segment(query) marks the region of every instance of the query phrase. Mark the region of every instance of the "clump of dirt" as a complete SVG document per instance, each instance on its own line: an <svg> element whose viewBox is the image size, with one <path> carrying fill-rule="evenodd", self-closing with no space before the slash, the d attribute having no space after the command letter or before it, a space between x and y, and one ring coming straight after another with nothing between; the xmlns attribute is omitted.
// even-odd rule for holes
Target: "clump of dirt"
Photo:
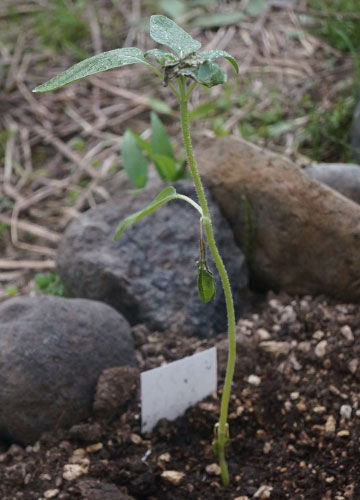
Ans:
<svg viewBox="0 0 360 500"><path fill-rule="evenodd" d="M258 304L255 311L239 321L237 329L238 357L229 417L231 443L228 449L228 461L232 482L229 489L222 488L218 468L211 449L211 438L221 402L215 393L188 411L174 422L160 421L152 433L142 435L140 429L140 405L138 396L130 399L125 408L104 418L104 413L72 428L45 435L35 445L24 448L14 444L7 448L3 442L0 457L0 495L2 500L25 499L44 499L129 500L133 499L172 500L193 498L204 500L243 499L340 500L360 498L359 446L360 430L359 383L360 321L360 306L330 302L322 297L293 298L272 295L262 304ZM149 331L143 326L136 326L134 330L139 368L145 370L183 357L213 345L218 345L220 370L223 375L226 356L226 336L205 340ZM112 377L107 377L107 391Z"/></svg>

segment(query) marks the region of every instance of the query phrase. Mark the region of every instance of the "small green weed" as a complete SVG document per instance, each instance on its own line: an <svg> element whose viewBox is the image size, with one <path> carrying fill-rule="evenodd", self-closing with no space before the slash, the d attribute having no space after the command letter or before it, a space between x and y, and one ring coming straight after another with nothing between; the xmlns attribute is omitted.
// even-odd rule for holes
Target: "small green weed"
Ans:
<svg viewBox="0 0 360 500"><path fill-rule="evenodd" d="M18 286L15 284L9 284L5 286L5 290L8 295L12 298L13 297L15 297L19 290L18 291Z"/></svg>
<svg viewBox="0 0 360 500"><path fill-rule="evenodd" d="M150 160L153 163L159 175L163 182L174 181L185 177L184 161L182 155L176 160L174 151L164 125L156 113L151 112L151 141L149 142L143 139L136 133L128 129L123 136L122 149L122 160L123 166L131 182L139 189L145 188L148 178L148 164Z"/></svg>
<svg viewBox="0 0 360 500"><path fill-rule="evenodd" d="M83 59L88 55L84 50L80 48L80 43L89 37L90 30L87 22L84 16L87 0L56 0L49 3L46 8L42 9L40 13L34 14L34 23L35 29L42 40L44 46L53 48L58 53L70 52L78 58Z"/></svg>
<svg viewBox="0 0 360 500"><path fill-rule="evenodd" d="M355 17L360 14L360 7L359 0L308 0L307 4L307 8L330 14L328 17L322 17L316 18L316 27L310 27L308 31L326 40L330 45L339 50L344 51L351 51L351 46L356 50L360 50L360 38L359 19Z"/></svg>
<svg viewBox="0 0 360 500"><path fill-rule="evenodd" d="M0 222L0 240L10 227L7 223Z"/></svg>
<svg viewBox="0 0 360 500"><path fill-rule="evenodd" d="M51 295L63 297L66 297L66 291L64 286L61 281L59 276L55 273L39 273L35 275L35 290L38 295Z"/></svg>
<svg viewBox="0 0 360 500"><path fill-rule="evenodd" d="M305 154L315 161L322 162L352 162L353 153L350 144L350 137L355 101L354 96L341 96L327 111L319 110L312 103L312 108L309 112L310 119L305 128L303 140L300 145L300 149L301 153Z"/></svg>

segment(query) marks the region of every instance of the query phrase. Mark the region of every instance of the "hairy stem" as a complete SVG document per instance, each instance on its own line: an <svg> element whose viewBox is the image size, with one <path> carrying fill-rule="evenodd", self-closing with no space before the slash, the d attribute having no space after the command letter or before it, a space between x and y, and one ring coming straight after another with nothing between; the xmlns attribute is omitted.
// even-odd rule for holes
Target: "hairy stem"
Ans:
<svg viewBox="0 0 360 500"><path fill-rule="evenodd" d="M227 420L232 381L235 367L236 355L235 318L233 301L229 279L222 259L217 248L213 232L212 224L207 202L195 159L193 152L189 127L188 104L188 96L184 77L179 78L180 111L184 143L190 170L193 178L198 197L204 216L203 221L209 247L211 253L220 276L225 295L228 324L229 345L227 366L221 404L219 421L216 430L214 445L221 470L221 475L224 486L229 486L229 478L225 454L225 449L228 442L228 429Z"/></svg>

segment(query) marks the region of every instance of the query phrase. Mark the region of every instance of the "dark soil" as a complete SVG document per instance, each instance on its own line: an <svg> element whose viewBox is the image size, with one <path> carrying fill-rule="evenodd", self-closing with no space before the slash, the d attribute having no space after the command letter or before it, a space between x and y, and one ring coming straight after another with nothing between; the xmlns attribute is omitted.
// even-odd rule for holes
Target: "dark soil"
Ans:
<svg viewBox="0 0 360 500"><path fill-rule="evenodd" d="M325 298L293 298L272 296L238 324L238 358L229 418L231 441L228 451L228 462L233 484L228 489L222 488L211 446L211 440L220 402L215 394L188 411L174 422L161 421L151 435L140 435L140 406L137 398L131 398L126 408L111 417L96 417L67 431L60 430L51 435L45 435L36 444L25 449L14 444L8 448L3 442L0 457L0 500L80 499L93 500L127 500L136 499L163 500L192 499L211 500L242 499L340 500L360 498L359 440L360 436L360 387L358 362L360 350L360 306L329 303ZM146 331L143 326L134 327L140 370L149 369L217 344L221 374L226 357L226 336L207 341ZM178 475L163 473L167 471L177 471Z"/></svg>

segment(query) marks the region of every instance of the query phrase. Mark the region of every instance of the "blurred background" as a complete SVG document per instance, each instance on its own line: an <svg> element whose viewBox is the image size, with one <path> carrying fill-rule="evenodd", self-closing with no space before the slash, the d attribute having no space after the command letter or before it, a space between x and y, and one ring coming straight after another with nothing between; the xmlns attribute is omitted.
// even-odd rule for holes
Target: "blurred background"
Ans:
<svg viewBox="0 0 360 500"><path fill-rule="evenodd" d="M32 94L31 89L78 61L98 53L120 47L136 46L145 51L155 46L148 34L148 19L151 14L163 14L173 19L202 43L204 49L218 48L230 52L239 61L240 73L236 76L226 61L219 62L228 72L229 79L225 86L209 89L197 88L191 99L191 115L195 143L204 136L223 136L234 134L259 145L284 154L302 166L312 162L353 162L357 158L351 143L351 131L360 81L360 8L358 0L233 0L2 0L0 7L0 300L21 293L51 293L62 295L64 291L54 271L57 244L67 224L85 210L110 198L109 182L122 170L121 147L123 134L129 127L146 140L150 134L150 113L155 110L164 125L177 156L182 150L177 103L169 88L162 86L157 77L139 64L91 77L49 94Z"/></svg>

